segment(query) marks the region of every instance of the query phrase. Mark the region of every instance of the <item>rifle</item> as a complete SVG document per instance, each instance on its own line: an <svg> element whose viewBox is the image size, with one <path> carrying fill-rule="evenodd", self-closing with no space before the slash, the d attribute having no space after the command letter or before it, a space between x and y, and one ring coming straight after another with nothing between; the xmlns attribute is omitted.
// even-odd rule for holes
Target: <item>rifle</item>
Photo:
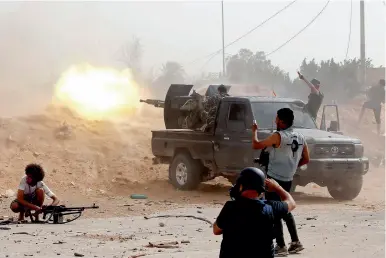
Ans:
<svg viewBox="0 0 386 258"><path fill-rule="evenodd" d="M92 205L94 206L86 207L66 207L65 205L55 206L47 206L43 207L42 211L43 215L43 223L56 224L65 224L73 221L77 219L81 216L83 211L86 209L99 209L99 207L94 204ZM30 216L31 222L35 222L32 216L32 214L30 214ZM71 218L65 218L67 217L65 216L69 217ZM71 215L73 216L68 216Z"/></svg>
<svg viewBox="0 0 386 258"><path fill-rule="evenodd" d="M163 102L165 101L154 99L149 99L143 100L145 99L140 99L140 103L141 102L152 105L155 107L164 108L165 103Z"/></svg>
<svg viewBox="0 0 386 258"><path fill-rule="evenodd" d="M269 152L265 150L267 149L265 147L263 150L262 148L259 158L254 158L254 163L256 163L262 168L265 173L267 173L268 169L269 157Z"/></svg>

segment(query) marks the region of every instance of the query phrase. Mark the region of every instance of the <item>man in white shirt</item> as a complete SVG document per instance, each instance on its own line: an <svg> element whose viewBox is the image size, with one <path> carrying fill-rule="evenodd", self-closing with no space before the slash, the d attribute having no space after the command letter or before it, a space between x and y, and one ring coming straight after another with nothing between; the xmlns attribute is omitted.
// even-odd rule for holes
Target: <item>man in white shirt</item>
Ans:
<svg viewBox="0 0 386 258"><path fill-rule="evenodd" d="M28 164L25 169L25 173L26 175L22 178L18 188L17 197L11 204L10 207L12 211L19 214L19 221L24 221L25 213L29 213L32 209L36 212L34 214L36 222L39 220L38 216L42 209L44 201L46 195L52 199L52 206L55 206L59 204L59 200L56 196L47 186L43 181L45 174L44 170L40 165L36 164Z"/></svg>

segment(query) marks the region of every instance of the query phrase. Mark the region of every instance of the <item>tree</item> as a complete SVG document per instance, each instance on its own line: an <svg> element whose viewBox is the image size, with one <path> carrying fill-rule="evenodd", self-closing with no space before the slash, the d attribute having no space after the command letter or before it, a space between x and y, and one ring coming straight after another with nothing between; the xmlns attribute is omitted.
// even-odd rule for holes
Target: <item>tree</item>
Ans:
<svg viewBox="0 0 386 258"><path fill-rule="evenodd" d="M142 45L139 38L135 36L133 36L131 41L130 42L126 42L122 47L120 51L120 55L119 60L120 61L124 63L126 67L132 70L134 76L137 78L140 76L141 72L141 65L143 50Z"/></svg>
<svg viewBox="0 0 386 258"><path fill-rule="evenodd" d="M300 71L309 79L316 78L321 82L323 92L327 100L331 100L346 101L354 97L360 93L360 84L358 80L358 74L360 67L360 60L355 59L345 60L342 62L337 62L333 59L319 61L321 63L316 63L314 59L309 62L305 59L303 60ZM367 58L366 63L366 68L373 67L372 60ZM299 88L302 83L299 79L294 79L294 85L298 85L295 88ZM304 93L304 89L299 91Z"/></svg>
<svg viewBox="0 0 386 258"><path fill-rule="evenodd" d="M183 69L182 65L176 62L168 61L162 66L161 71L161 76L164 80L169 81L173 83L176 83L184 81L185 73L184 69Z"/></svg>
<svg viewBox="0 0 386 258"><path fill-rule="evenodd" d="M292 81L288 73L284 72L280 67L274 65L266 57L264 52L258 51L254 53L248 49L241 49L235 54L226 59L227 73L229 81L233 83L245 83L265 86L268 88L273 87L276 92L280 92L285 96L305 99L310 92L309 88L305 84L305 83L296 77ZM314 59L308 60L304 59L299 69L302 74L310 80L315 78L321 81L321 89L325 96L325 101L337 100L341 102L348 100L360 93L360 84L358 80L358 74L360 67L360 60L354 59L338 62L332 58L328 60L322 60L318 62ZM371 59L366 59L366 68L374 67ZM290 73L296 75L296 70Z"/></svg>
<svg viewBox="0 0 386 258"><path fill-rule="evenodd" d="M184 83L185 79L185 72L182 66L182 65L177 62L171 61L169 61L162 65L161 72L160 76L158 76L152 85L153 87L153 91L154 95L158 98L164 98L167 90L169 88L170 84L177 83Z"/></svg>
<svg viewBox="0 0 386 258"><path fill-rule="evenodd" d="M265 86L268 88L274 88L276 92L276 90L283 91L292 84L288 74L285 73L280 67L272 65L271 61L267 59L264 52L260 51L254 53L250 50L246 49L242 49L236 54L227 59L227 72L228 78L231 82L236 83L245 83L255 85L260 85Z"/></svg>

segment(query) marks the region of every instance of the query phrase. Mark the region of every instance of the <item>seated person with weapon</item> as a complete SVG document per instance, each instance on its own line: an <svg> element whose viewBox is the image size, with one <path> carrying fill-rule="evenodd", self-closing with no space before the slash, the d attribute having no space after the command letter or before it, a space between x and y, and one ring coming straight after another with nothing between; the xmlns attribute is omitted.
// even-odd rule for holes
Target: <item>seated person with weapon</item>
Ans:
<svg viewBox="0 0 386 258"><path fill-rule="evenodd" d="M34 221L39 221L39 214L42 212L44 200L46 195L52 199L51 206L56 206L59 204L59 200L56 196L47 186L43 181L45 174L44 170L40 165L36 164L28 164L25 169L25 173L26 175L22 178L18 188L17 197L11 204L10 207L12 211L19 214L18 221L25 221L24 219L25 215L32 217L31 210L35 210L34 217Z"/></svg>

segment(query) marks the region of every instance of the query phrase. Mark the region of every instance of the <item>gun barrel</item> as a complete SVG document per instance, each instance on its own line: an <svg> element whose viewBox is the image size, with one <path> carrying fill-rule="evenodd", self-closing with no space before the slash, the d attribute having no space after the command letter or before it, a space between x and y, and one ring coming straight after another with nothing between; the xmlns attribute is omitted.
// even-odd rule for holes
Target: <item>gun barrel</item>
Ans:
<svg viewBox="0 0 386 258"><path fill-rule="evenodd" d="M149 99L143 100L145 99L140 99L140 102L147 103L145 104L153 105L155 107L159 107L163 108L164 106L164 101L155 99Z"/></svg>
<svg viewBox="0 0 386 258"><path fill-rule="evenodd" d="M96 206L95 204L92 206L78 207L74 207L56 206L49 206L44 209L44 211L48 212L59 211L82 211L86 209L99 209L99 206Z"/></svg>
<svg viewBox="0 0 386 258"><path fill-rule="evenodd" d="M99 206L91 206L87 207L66 207L63 209L68 210L77 210L92 209L99 209Z"/></svg>

